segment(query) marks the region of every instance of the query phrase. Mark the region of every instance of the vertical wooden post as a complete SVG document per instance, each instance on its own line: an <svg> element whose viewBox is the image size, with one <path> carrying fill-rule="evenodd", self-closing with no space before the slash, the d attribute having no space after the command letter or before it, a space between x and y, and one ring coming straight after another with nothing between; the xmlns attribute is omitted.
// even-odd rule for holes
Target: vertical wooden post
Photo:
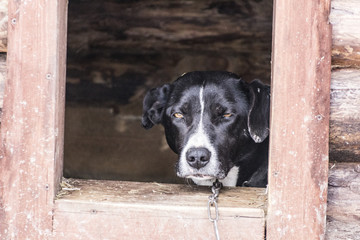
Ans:
<svg viewBox="0 0 360 240"><path fill-rule="evenodd" d="M7 81L5 87L5 94L1 132L0 155L0 239L48 239L52 232L52 220L54 199L62 173L62 168L65 84L66 30L67 8L67 0L31 0L9 0L8 51L7 61L8 69Z"/></svg>
<svg viewBox="0 0 360 240"><path fill-rule="evenodd" d="M269 198L267 228L267 239L274 240L287 239L324 239L326 211L328 164L329 113L331 61L331 27L328 21L330 6L330 0L311 1L303 0L293 1L275 0L274 7L273 49L272 64L272 96L269 183Z"/></svg>

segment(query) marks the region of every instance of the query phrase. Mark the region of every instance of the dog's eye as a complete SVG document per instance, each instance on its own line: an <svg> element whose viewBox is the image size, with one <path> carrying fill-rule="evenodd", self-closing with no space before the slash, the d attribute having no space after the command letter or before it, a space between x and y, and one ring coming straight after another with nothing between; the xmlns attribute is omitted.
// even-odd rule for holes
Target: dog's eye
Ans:
<svg viewBox="0 0 360 240"><path fill-rule="evenodd" d="M173 115L175 118L179 118L179 119L184 117L182 114L177 112L178 113L174 113Z"/></svg>
<svg viewBox="0 0 360 240"><path fill-rule="evenodd" d="M224 118L228 118L232 116L234 114L230 113L226 113L222 115L223 117Z"/></svg>

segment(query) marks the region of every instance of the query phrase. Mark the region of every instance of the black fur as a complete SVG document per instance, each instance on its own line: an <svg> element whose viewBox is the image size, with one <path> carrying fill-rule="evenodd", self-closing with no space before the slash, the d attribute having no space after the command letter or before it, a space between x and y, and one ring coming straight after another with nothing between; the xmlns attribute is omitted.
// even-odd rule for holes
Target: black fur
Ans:
<svg viewBox="0 0 360 240"><path fill-rule="evenodd" d="M155 124L162 124L165 130L166 138L171 149L180 156L185 156L182 152L188 142L190 137L194 135L201 118L206 136L216 158L218 169L210 168L204 171L187 166L190 170L183 172L179 162L177 166L177 174L182 177L188 177L189 172L196 172L196 176L208 176L221 179L225 178L232 167L239 167L236 186L247 186L264 187L267 183L268 159L269 113L270 103L270 88L259 80L255 80L249 84L242 80L232 72L192 72L179 77L175 82L158 87L149 91L144 98L142 124L147 130ZM203 88L203 115L200 117L201 105L199 98L199 90ZM174 113L181 113L181 118L175 117Z"/></svg>

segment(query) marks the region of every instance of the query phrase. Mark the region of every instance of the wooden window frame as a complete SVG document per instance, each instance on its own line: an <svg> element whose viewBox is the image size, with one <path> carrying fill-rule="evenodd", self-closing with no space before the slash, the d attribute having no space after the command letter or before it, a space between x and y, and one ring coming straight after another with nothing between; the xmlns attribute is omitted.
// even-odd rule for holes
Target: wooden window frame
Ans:
<svg viewBox="0 0 360 240"><path fill-rule="evenodd" d="M61 206L74 202L56 200L62 178L66 56L67 12L67 0L53 0L14 1L9 0L8 48L7 63L8 68L1 131L0 154L0 236L13 239L42 239L63 237L62 233L54 231L60 225L56 217ZM271 116L270 155L267 220L267 239L323 239L325 234L327 189L331 58L331 27L328 21L330 6L330 0L312 1L301 0L297 1L274 0L272 71L272 93ZM179 200L168 198L163 187L155 188L162 197L159 201L168 201L172 203ZM230 198L238 197L251 190L235 189ZM134 228L143 215L133 210ZM119 220L115 217L118 213L97 219L105 221ZM102 202L101 210L109 209L113 205ZM70 236L81 236L74 227ZM261 196L261 190L254 190L253 196ZM87 204L80 200L76 206L80 208ZM228 211L237 212L233 205L229 205ZM69 191L76 190L76 183L72 184ZM94 183L92 191L103 183ZM122 205L115 209L122 209L131 205ZM151 208L151 212L159 212L158 208ZM136 201L145 196L137 194ZM196 204L196 209L207 210ZM86 213L97 215L95 210ZM259 211L253 214L261 214L261 206ZM168 237L175 232L167 232ZM186 210L189 215L193 211ZM206 193L200 191L199 195Z"/></svg>

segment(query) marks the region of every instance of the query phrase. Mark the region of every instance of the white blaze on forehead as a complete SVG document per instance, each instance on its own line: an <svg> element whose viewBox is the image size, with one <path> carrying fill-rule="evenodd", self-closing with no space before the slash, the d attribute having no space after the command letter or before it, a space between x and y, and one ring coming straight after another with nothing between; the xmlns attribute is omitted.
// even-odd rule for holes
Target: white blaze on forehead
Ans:
<svg viewBox="0 0 360 240"><path fill-rule="evenodd" d="M207 135L204 133L203 121L203 119L205 104L203 95L203 91L204 89L202 86L200 89L199 96L200 104L201 108L200 119L198 127L198 131L203 131L201 132L205 134L203 135Z"/></svg>
<svg viewBox="0 0 360 240"><path fill-rule="evenodd" d="M200 119L195 128L195 132L189 137L188 141L182 151L180 155L179 165L179 169L178 176L183 177L195 174L210 175L215 175L219 173L219 162L217 157L217 153L208 136L205 131L204 126L203 120L205 108L204 93L204 87L201 87L199 93L200 109L201 107L200 115ZM197 148L202 147L207 149L210 151L211 155L209 163L204 167L198 170L193 168L188 165L186 158L186 152L191 148Z"/></svg>

